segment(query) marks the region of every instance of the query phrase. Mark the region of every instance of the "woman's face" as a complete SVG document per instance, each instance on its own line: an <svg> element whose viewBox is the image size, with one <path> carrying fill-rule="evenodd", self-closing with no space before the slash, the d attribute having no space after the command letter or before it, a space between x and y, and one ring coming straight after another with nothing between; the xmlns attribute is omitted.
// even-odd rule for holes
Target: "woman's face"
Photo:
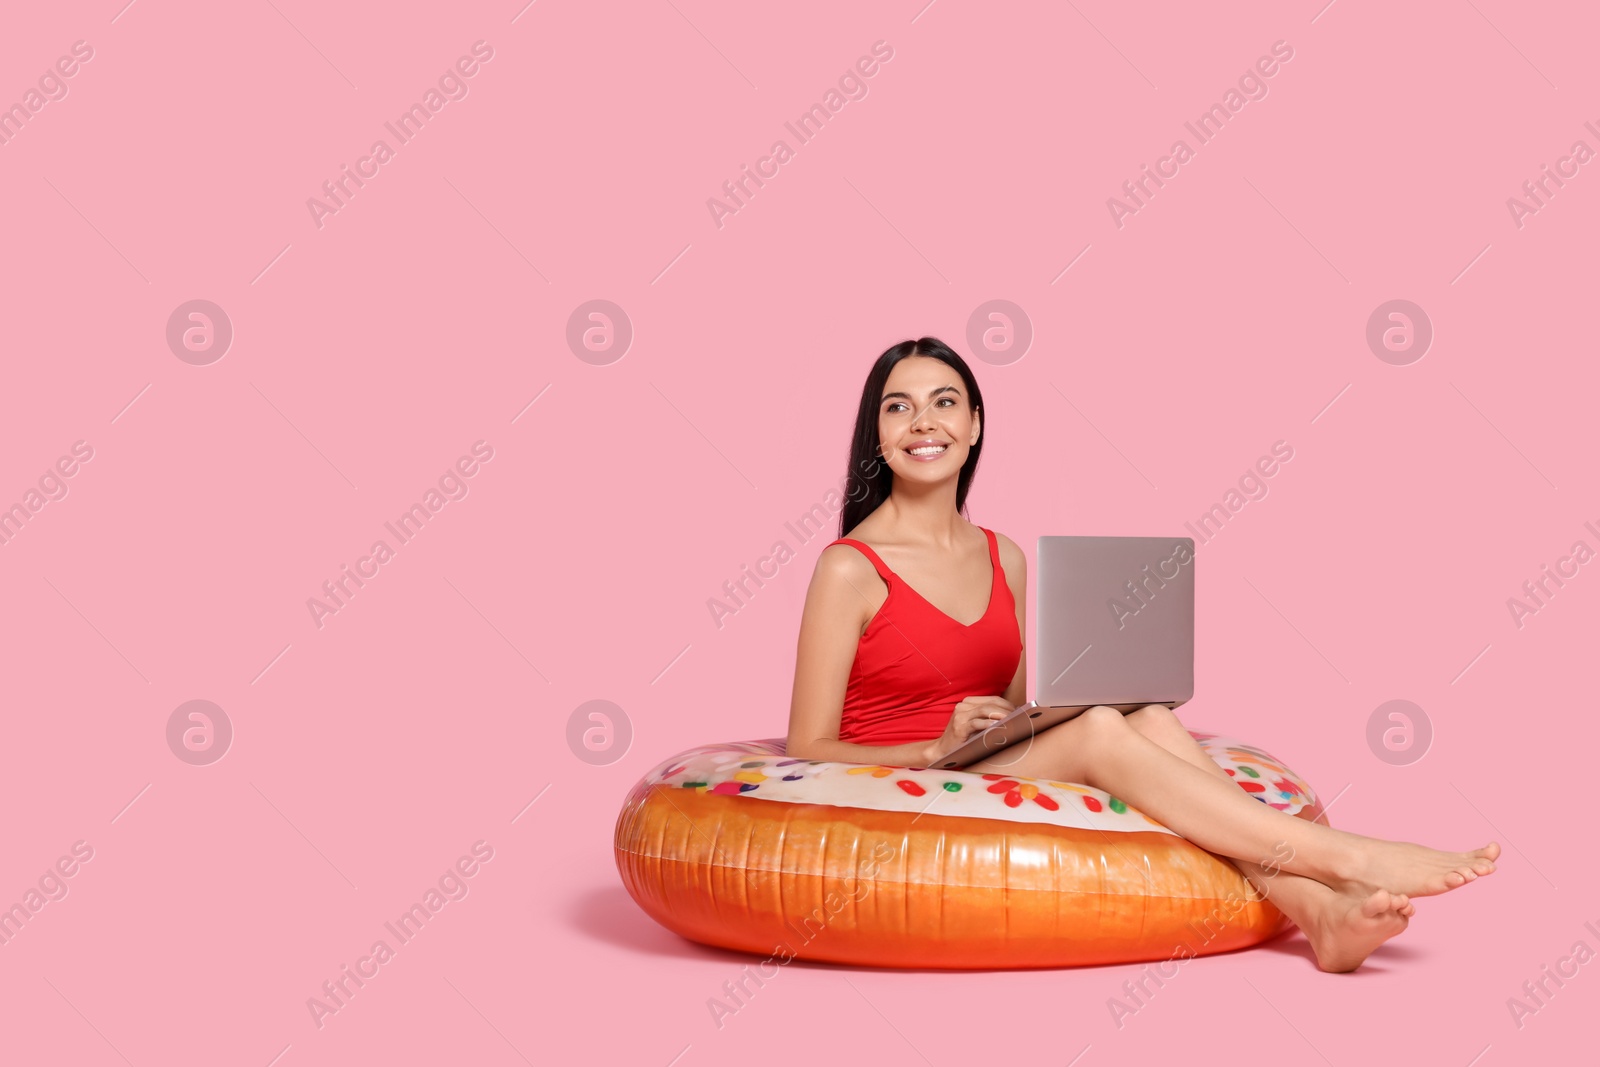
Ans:
<svg viewBox="0 0 1600 1067"><path fill-rule="evenodd" d="M944 362L926 356L912 356L901 360L890 371L879 406L878 427L881 454L896 477L933 481L955 476L964 465L970 449L980 436L979 413L973 410L960 374Z"/></svg>

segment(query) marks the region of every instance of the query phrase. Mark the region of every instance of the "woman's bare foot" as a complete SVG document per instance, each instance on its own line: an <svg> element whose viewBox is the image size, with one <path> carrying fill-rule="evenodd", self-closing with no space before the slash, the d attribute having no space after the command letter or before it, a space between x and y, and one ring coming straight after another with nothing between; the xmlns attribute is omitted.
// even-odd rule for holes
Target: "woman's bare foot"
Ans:
<svg viewBox="0 0 1600 1067"><path fill-rule="evenodd" d="M1314 951L1319 969L1332 973L1343 973L1355 970L1382 943L1405 930L1416 908L1405 895L1394 895L1380 889L1362 898L1331 891L1300 926Z"/></svg>
<svg viewBox="0 0 1600 1067"><path fill-rule="evenodd" d="M1378 889L1409 897L1441 894L1464 885L1480 876L1492 873L1501 850L1496 841L1471 852L1446 852L1411 843L1362 838L1355 848L1356 857L1340 889L1352 896L1368 896Z"/></svg>

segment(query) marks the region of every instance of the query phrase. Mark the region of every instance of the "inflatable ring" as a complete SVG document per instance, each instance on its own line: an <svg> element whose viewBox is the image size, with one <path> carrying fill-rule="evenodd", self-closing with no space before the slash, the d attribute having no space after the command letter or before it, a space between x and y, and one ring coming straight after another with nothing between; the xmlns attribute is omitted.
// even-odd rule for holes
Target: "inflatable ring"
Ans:
<svg viewBox="0 0 1600 1067"><path fill-rule="evenodd" d="M615 858L626 890L659 924L695 942L771 957L890 967L956 969L1049 967L1183 958L1244 948L1271 938L1287 924L1282 913L1247 882L1236 868L1107 793L1084 785L995 774L787 759L783 738L693 748L655 766L629 792L614 829ZM1308 785L1268 753L1223 736L1190 731L1203 748L1251 796L1295 817L1316 820L1323 809Z"/></svg>

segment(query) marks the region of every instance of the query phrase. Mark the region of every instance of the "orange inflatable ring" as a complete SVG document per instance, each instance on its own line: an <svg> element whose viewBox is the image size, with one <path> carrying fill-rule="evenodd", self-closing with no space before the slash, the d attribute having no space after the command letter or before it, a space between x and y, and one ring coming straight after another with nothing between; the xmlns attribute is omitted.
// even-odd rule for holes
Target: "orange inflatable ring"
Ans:
<svg viewBox="0 0 1600 1067"><path fill-rule="evenodd" d="M1183 958L1254 946L1286 926L1283 915L1230 865L1103 791L1070 783L968 772L787 759L782 738L698 747L652 768L629 792L614 829L615 858L626 890L650 917L688 940L787 961L794 958L873 966L952 969L1049 967ZM1311 790L1277 758L1225 736L1190 732L1250 796L1298 818L1316 819L1323 809Z"/></svg>

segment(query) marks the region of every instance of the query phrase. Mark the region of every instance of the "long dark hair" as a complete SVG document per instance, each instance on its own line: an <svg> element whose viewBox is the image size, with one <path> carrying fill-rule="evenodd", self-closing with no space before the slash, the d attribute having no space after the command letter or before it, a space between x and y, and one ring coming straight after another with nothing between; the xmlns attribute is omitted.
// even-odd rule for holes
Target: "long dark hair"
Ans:
<svg viewBox="0 0 1600 1067"><path fill-rule="evenodd" d="M914 355L931 357L947 364L962 377L972 410L986 417L981 391L968 365L963 358L937 338L929 336L900 342L883 352L875 362L864 384L851 444L846 483L846 502L840 514L839 536L844 537L891 495L893 472L879 454L878 411L885 385L892 369L901 360ZM982 432L958 475L956 505L958 512L964 514L967 495L988 431L988 418L982 417Z"/></svg>

